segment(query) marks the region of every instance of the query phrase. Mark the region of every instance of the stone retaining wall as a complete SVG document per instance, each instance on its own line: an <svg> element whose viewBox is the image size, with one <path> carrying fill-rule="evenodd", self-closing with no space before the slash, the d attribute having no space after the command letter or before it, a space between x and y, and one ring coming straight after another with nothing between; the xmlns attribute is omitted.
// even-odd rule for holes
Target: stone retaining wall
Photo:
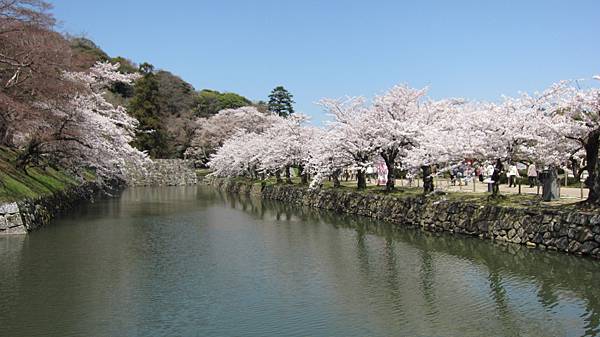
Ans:
<svg viewBox="0 0 600 337"><path fill-rule="evenodd" d="M144 168L129 168L130 174L128 178L128 185L133 186L169 186L192 185L198 182L195 171L193 160L171 159L156 159L151 161Z"/></svg>
<svg viewBox="0 0 600 337"><path fill-rule="evenodd" d="M96 183L86 183L82 185L49 195L33 199L26 199L15 202L0 204L0 235L9 234L23 234L46 224L58 214L72 207L79 202L88 200L101 191L109 192L103 188L101 189ZM131 186L171 186L196 184L198 180L194 168L193 161L176 159L158 159L141 168L130 168L131 173L126 183ZM111 189L119 188L123 186L122 180L109 183Z"/></svg>
<svg viewBox="0 0 600 337"><path fill-rule="evenodd" d="M116 190L120 187L119 182L114 182L114 186L105 185L101 188L96 182L89 182L53 194L39 197L25 199L15 202L0 204L0 235L13 234L25 234L30 231L47 224L55 217L59 214L73 207L80 202L88 201L92 199L101 192L106 194L110 191Z"/></svg>
<svg viewBox="0 0 600 337"><path fill-rule="evenodd" d="M292 204L307 206L381 219L405 227L419 228L427 231L456 233L475 236L485 239L503 241L535 247L600 258L600 214L552 209L507 207L489 204L479 204L460 201L449 201L440 196L434 197L414 196L398 197L333 189L311 190L305 187L290 185L272 185L264 186L258 183L253 184L248 182L222 179L213 179L207 182L220 190L235 193L256 195L264 199L277 200Z"/></svg>
<svg viewBox="0 0 600 337"><path fill-rule="evenodd" d="M16 202L10 203L0 204L0 234L26 234L26 229L22 220L19 208Z"/></svg>

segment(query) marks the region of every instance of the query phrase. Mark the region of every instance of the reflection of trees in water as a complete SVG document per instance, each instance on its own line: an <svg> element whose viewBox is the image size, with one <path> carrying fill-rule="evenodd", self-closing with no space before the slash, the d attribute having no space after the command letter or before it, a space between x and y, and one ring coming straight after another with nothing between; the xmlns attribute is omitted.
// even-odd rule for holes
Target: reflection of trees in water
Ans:
<svg viewBox="0 0 600 337"><path fill-rule="evenodd" d="M430 312L435 312L435 271L432 254L437 252L454 256L486 267L489 272L488 278L489 288L500 318L506 324L511 324L514 318L502 277L503 273L509 273L533 283L538 289L537 297L539 303L549 312L560 300L557 291L564 290L572 292L585 303L589 316L586 320L587 334L597 333L600 326L600 295L591 284L600 276L600 272L594 261L552 252L531 250L521 246L496 244L494 246L475 238L462 236L458 238L447 235L400 228L392 224L354 216L287 204L281 202L240 197L236 195L222 196L231 199L245 200L253 205L251 212L261 218L268 217L279 220L284 218L288 221L295 217L304 221L324 222L336 227L356 229L357 258L362 272L366 275L372 274L369 258L369 248L365 236L372 234L385 237L386 242L384 256L387 269L386 277L392 298L399 300L398 276L393 241L397 240L421 250L420 270L421 286L425 302Z"/></svg>
<svg viewBox="0 0 600 337"><path fill-rule="evenodd" d="M435 284L434 280L435 276L435 271L432 257L428 250L421 250L421 266L420 271L421 287L427 309L427 316L429 317L434 314L435 314L436 310L435 306L436 302L435 295Z"/></svg>
<svg viewBox="0 0 600 337"><path fill-rule="evenodd" d="M163 186L161 187L130 187L120 192L112 198L101 198L96 201L102 207L95 207L89 204L85 207L81 207L73 210L68 213L68 218L92 216L90 217L99 217L98 211L102 212L102 216L109 217L120 217L125 216L138 217L142 217L155 215L162 216L169 214L176 214L190 210L197 210L199 206L207 206L213 203L217 197L214 192L202 186Z"/></svg>
<svg viewBox="0 0 600 337"><path fill-rule="evenodd" d="M589 315L587 319L586 318L585 332L587 336L596 336L600 334L600 319L599 314L597 310L599 304L597 300L593 302L593 307L591 301L587 300L586 303L586 308Z"/></svg>
<svg viewBox="0 0 600 337"><path fill-rule="evenodd" d="M496 307L496 312L502 323L503 327L510 327L515 325L511 316L511 311L509 305L509 299L507 295L506 290L503 285L501 276L498 272L494 270L490 270L488 277L488 279L492 297L494 300Z"/></svg>
<svg viewBox="0 0 600 337"><path fill-rule="evenodd" d="M402 308L402 299L400 285L400 280L397 262L396 259L396 253L394 249L394 242L391 235L387 234L385 238L384 256L386 268L386 281L387 287L390 291L390 296L393 301L393 308L394 312L399 312Z"/></svg>
<svg viewBox="0 0 600 337"><path fill-rule="evenodd" d="M222 198L242 200L253 205L250 212L262 219L266 217L279 220L284 218L288 221L296 217L304 221L323 222L338 228L350 228L356 230L357 256L360 268L367 275L371 275L372 271L369 262L369 249L365 236L372 234L384 237L386 241L384 256L387 267L387 282L392 296L399 299L398 274L393 246L393 241L399 241L421 251L420 269L421 287L429 312L435 312L435 269L432 254L437 252L450 255L483 266L489 271L488 278L490 293L495 303L497 312L504 323L509 324L515 318L510 305L510 301L501 275L511 274L534 284L538 289L537 298L540 305L550 312L560 300L558 291L565 290L573 293L585 303L589 315L586 319L587 334L596 334L600 328L600 294L594 286L594 280L600 278L600 271L595 261L554 252L535 250L511 244L495 244L466 236L454 237L446 233L441 234L401 228L396 225L367 218L298 206L275 201L221 194Z"/></svg>
<svg viewBox="0 0 600 337"><path fill-rule="evenodd" d="M371 270L369 263L369 255L368 246L366 242L365 231L361 225L356 228L356 249L358 265L362 275L368 276L366 278L370 280Z"/></svg>

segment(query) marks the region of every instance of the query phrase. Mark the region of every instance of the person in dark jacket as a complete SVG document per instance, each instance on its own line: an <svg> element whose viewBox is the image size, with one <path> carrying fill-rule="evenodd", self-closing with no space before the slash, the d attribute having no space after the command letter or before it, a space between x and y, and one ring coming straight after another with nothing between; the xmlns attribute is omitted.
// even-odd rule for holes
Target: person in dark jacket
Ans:
<svg viewBox="0 0 600 337"><path fill-rule="evenodd" d="M503 170L503 165L501 160L497 159L492 176L493 184L493 194L498 194L499 192L500 177Z"/></svg>

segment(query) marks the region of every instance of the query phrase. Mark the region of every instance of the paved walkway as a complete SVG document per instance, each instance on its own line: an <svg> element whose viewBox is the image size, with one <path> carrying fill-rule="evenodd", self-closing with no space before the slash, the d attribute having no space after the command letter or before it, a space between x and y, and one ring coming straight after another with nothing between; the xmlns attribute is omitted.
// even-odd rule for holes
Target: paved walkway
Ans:
<svg viewBox="0 0 600 337"><path fill-rule="evenodd" d="M470 181L467 186L458 186L460 185L453 186L448 179L439 179L435 178L434 182L436 189L440 189L445 191L462 192L487 192L487 184L481 183L477 180L474 187ZM587 188L560 187L560 198L577 199L583 199L587 198L588 192ZM529 185L521 185L521 194L542 194L542 189L540 185L539 192L537 187L529 188ZM500 192L504 194L515 194L519 193L519 187L511 187L509 188L507 184L502 184L500 187ZM399 179L395 181L397 186L410 186L406 179L401 180ZM422 186L422 181L413 181L412 186Z"/></svg>

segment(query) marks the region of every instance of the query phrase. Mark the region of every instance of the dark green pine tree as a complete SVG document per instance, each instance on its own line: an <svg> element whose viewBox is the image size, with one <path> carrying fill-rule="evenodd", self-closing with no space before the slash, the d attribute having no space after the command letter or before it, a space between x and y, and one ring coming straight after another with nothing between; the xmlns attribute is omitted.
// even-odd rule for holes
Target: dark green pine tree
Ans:
<svg viewBox="0 0 600 337"><path fill-rule="evenodd" d="M294 113L293 104L295 103L293 100L293 95L288 92L283 86L276 86L269 95L268 110L273 113L283 117L286 117Z"/></svg>
<svg viewBox="0 0 600 337"><path fill-rule="evenodd" d="M128 105L128 112L139 121L138 131L132 145L140 150L145 151L153 158L162 158L168 155L167 143L167 135L161 122L160 113L160 97L158 83L155 75L153 66L147 63L142 63L139 70L143 76L135 82L134 89L134 93Z"/></svg>

